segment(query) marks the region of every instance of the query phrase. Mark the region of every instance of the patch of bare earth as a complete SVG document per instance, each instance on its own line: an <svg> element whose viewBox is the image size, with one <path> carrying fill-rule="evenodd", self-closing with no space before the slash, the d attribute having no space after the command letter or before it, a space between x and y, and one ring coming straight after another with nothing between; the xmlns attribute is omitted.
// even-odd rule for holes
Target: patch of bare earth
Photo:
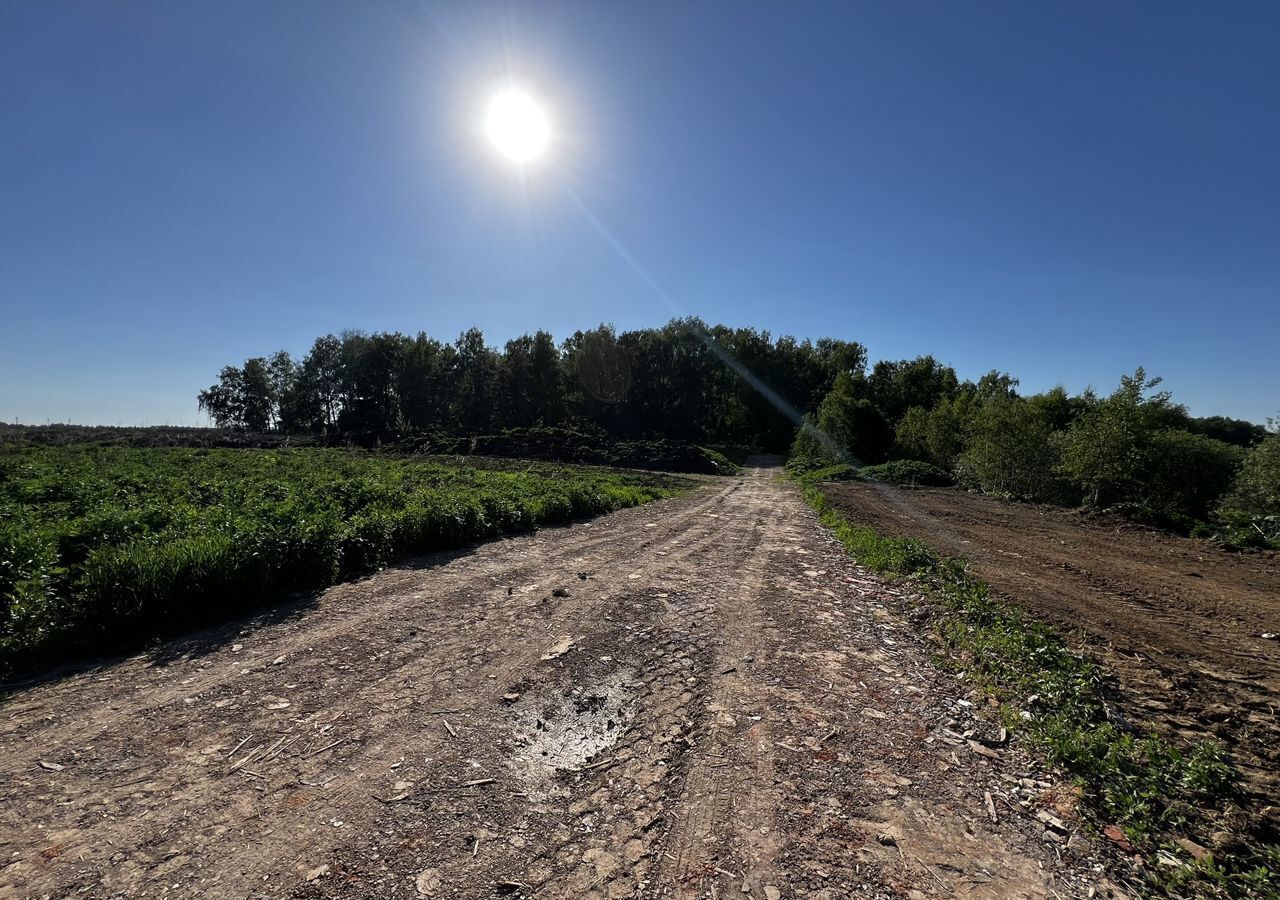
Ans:
<svg viewBox="0 0 1280 900"><path fill-rule="evenodd" d="M208 632L157 657L141 657L17 690L0 711L0 892L5 897L734 897L1083 897L1099 876L1090 843L1044 806L1045 775L1015 749L1000 744L967 705L963 690L931 666L929 646L898 613L893 590L851 562L775 469L755 468L684 497L402 568L332 589L296 617Z"/></svg>
<svg viewBox="0 0 1280 900"><path fill-rule="evenodd" d="M944 554L964 556L1003 599L1059 626L1066 635L1079 637L1117 679L1122 708L1129 718L1192 743L1209 738L1228 746L1263 817L1244 826L1264 837L1280 826L1274 799L1280 795L1280 718L1276 717L1280 687L1280 642L1261 636L1280 632L1280 555L1273 552L1227 552L1205 541L1177 537L1124 523L1055 508L1008 502L954 490L904 490L880 485L850 484L826 487L829 498L853 520L889 535L917 537Z"/></svg>

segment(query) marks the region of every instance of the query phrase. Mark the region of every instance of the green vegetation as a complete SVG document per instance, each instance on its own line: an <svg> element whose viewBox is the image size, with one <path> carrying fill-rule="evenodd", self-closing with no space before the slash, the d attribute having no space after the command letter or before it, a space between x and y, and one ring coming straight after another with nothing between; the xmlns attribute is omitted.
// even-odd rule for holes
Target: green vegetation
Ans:
<svg viewBox="0 0 1280 900"><path fill-rule="evenodd" d="M682 319L661 328L619 332L609 325L577 332L559 343L545 330L508 341L501 349L487 346L482 332L472 328L448 344L425 334L349 333L319 337L299 362L284 350L223 368L216 382L198 395L200 405L220 427L237 430L340 435L362 442L397 440L411 434L465 436L501 434L505 429L557 428L617 441L673 440L702 446L733 445L782 452L792 439L797 411L815 410L841 373L860 377L867 363L865 348L854 342L836 340L802 341L745 328L708 325L696 319Z"/></svg>
<svg viewBox="0 0 1280 900"><path fill-rule="evenodd" d="M878 465L862 467L858 473L864 480L879 481L901 485L938 487L952 485L954 481L948 472L927 462L907 459L892 461Z"/></svg>
<svg viewBox="0 0 1280 900"><path fill-rule="evenodd" d="M1109 397L1099 397L1090 391L1073 398L1061 387L1025 398L1016 393L1017 379L994 371L974 382L957 382L952 371L925 357L915 361L876 365L870 376L841 374L793 441L787 466L796 473L828 468L831 474L849 476L843 465L888 482L926 484L930 481L879 475L867 465L891 456L891 462L929 462L944 474L936 483L957 482L966 487L1009 498L1111 509L1143 522L1187 534L1219 537L1231 543L1280 546L1280 506L1275 499L1275 436L1251 423L1217 417L1194 419L1138 367Z"/></svg>
<svg viewBox="0 0 1280 900"><path fill-rule="evenodd" d="M790 468L808 470L843 465L861 468L902 460L927 462L964 487L1015 499L1112 509L1159 527L1241 543L1276 544L1280 531L1273 505L1259 512L1249 492L1259 479L1235 480L1245 461L1268 436L1261 425L1219 416L1195 419L1139 367L1107 397L1088 390L1074 397L1061 387L1022 397L1016 378L996 370L969 382L932 356L869 363L863 345L843 340L804 341L689 319L674 320L661 328L619 332L605 324L558 342L547 332L525 335L492 349L475 328L447 344L425 334L353 333L318 338L300 362L284 351L228 367L197 399L217 424L232 431L271 431L363 446L429 447L438 452L580 461L708 473L730 471L746 454L726 454L727 462L699 448L720 447L783 453L790 445Z"/></svg>
<svg viewBox="0 0 1280 900"><path fill-rule="evenodd" d="M504 457L689 473L729 475L739 472L739 466L716 449L700 447L688 442L668 439L613 441L599 434L585 434L566 429L535 427L510 429L494 435L454 436L443 434L409 436L383 447L394 451L448 455Z"/></svg>
<svg viewBox="0 0 1280 900"><path fill-rule="evenodd" d="M375 569L414 554L457 547L505 534L643 503L679 491L685 483L668 477L526 463L500 470L318 449L280 450L136 449L80 446L65 448L6 448L0 459L0 668L40 659L124 649L157 634L219 619L263 601L270 592L316 588Z"/></svg>
<svg viewBox="0 0 1280 900"><path fill-rule="evenodd" d="M1280 547L1280 431L1268 437L1249 452L1244 461L1231 492L1223 499L1218 511L1218 517L1230 531L1236 541L1247 544L1267 544Z"/></svg>
<svg viewBox="0 0 1280 900"><path fill-rule="evenodd" d="M1213 812L1226 810L1232 803L1235 775L1218 746L1206 743L1182 751L1159 737L1138 735L1118 728L1106 716L1099 670L1093 663L1072 651L1052 629L992 599L988 586L970 573L964 560L943 558L916 540L882 537L871 529L858 526L833 509L811 479L805 479L804 496L857 562L882 574L912 578L931 600L937 634L962 676L1001 704L1005 725L1022 730L1052 764L1068 774L1081 789L1084 806L1100 824L1118 824L1135 846L1147 853L1158 849L1179 859L1185 866L1165 871L1147 870L1167 887L1193 890L1196 896L1276 896L1280 891L1280 847L1237 843L1197 861L1189 858L1174 839L1187 834L1205 840Z"/></svg>

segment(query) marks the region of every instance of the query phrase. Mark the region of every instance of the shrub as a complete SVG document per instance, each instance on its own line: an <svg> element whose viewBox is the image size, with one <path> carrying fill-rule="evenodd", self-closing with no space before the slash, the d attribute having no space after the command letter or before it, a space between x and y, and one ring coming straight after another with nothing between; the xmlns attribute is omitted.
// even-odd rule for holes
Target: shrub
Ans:
<svg viewBox="0 0 1280 900"><path fill-rule="evenodd" d="M1142 500L1156 512L1200 519L1206 518L1230 487L1245 454L1239 448L1215 439L1180 430L1167 429L1152 434L1146 471L1142 472Z"/></svg>
<svg viewBox="0 0 1280 900"><path fill-rule="evenodd" d="M659 476L521 463L518 471L442 465L421 460L369 456L336 450L250 451L83 447L31 448L0 457L0 671L16 663L127 648L152 636L226 617L281 592L312 588L379 568L399 559L640 503L680 490L684 482Z"/></svg>
<svg viewBox="0 0 1280 900"><path fill-rule="evenodd" d="M968 445L957 461L957 475L961 483L989 492L1028 499L1061 501L1065 492L1054 475L1056 452L1048 422L1039 408L1022 399L996 398L979 407L972 420Z"/></svg>
<svg viewBox="0 0 1280 900"><path fill-rule="evenodd" d="M386 446L386 450L405 453L499 457L613 466L699 474L735 474L739 467L717 451L685 441L665 439L653 440L612 441L605 436L558 428L539 427L508 429L498 434L465 436L425 433L408 436Z"/></svg>
<svg viewBox="0 0 1280 900"><path fill-rule="evenodd" d="M0 520L0 657L13 648L39 641L56 616L56 602L53 591L57 571L56 546L47 534L37 529L29 529L17 523Z"/></svg>
<svg viewBox="0 0 1280 900"><path fill-rule="evenodd" d="M704 446L702 449L721 456L736 466L741 466L745 464L748 458L761 452L758 447L733 444L718 444Z"/></svg>
<svg viewBox="0 0 1280 900"><path fill-rule="evenodd" d="M787 468L794 472L805 472L838 465L848 465L845 454L832 438L817 427L807 415L804 421L798 430L788 455Z"/></svg>
<svg viewBox="0 0 1280 900"><path fill-rule="evenodd" d="M945 471L929 463L916 460L896 460L878 465L863 467L858 473L864 478L875 481L881 481L899 485L948 486L954 484L954 479Z"/></svg>
<svg viewBox="0 0 1280 900"><path fill-rule="evenodd" d="M835 481L862 481L860 470L853 466L842 463L834 465L813 469L798 473L806 484Z"/></svg>
<svg viewBox="0 0 1280 900"><path fill-rule="evenodd" d="M1165 425L1177 408L1171 406L1167 392L1146 396L1161 381L1157 378L1148 379L1140 366L1132 376L1122 376L1120 386L1105 400L1095 402L1079 416L1065 434L1058 470L1070 481L1083 491L1086 502L1094 506L1107 506L1121 502L1141 502L1144 479L1149 469L1153 434Z"/></svg>
<svg viewBox="0 0 1280 900"><path fill-rule="evenodd" d="M1218 513L1222 521L1233 528L1236 540L1280 546L1280 432L1270 435L1260 444L1248 452L1231 489L1220 505Z"/></svg>

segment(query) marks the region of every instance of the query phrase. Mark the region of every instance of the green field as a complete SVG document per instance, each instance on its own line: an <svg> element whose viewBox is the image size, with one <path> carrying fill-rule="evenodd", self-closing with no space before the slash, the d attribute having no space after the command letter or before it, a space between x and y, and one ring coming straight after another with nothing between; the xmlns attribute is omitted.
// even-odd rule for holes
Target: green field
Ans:
<svg viewBox="0 0 1280 900"><path fill-rule="evenodd" d="M217 620L263 602L273 594L328 585L416 554L451 548L639 504L679 492L688 482L662 476L559 465L514 463L488 468L315 449L277 450L141 449L80 446L60 448L6 448L0 455L0 669L31 661L129 649L156 635Z"/></svg>

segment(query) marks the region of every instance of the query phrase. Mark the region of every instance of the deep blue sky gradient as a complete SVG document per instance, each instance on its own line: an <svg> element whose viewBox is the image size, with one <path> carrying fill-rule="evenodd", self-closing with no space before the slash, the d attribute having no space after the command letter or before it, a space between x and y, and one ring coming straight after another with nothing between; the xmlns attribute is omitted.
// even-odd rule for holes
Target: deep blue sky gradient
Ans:
<svg viewBox="0 0 1280 900"><path fill-rule="evenodd" d="M875 359L933 353L972 378L995 366L1022 377L1024 389L1110 387L1141 363L1195 412L1261 419L1280 411L1280 11L1277 3L470 3L381 1L41 2L0 4L0 420L194 424L196 394L224 364L284 347L301 356L314 336L347 328L423 330L448 341L474 323L495 343L544 326L560 337L606 320L622 328L659 325L677 313L809 337L828 335L863 341ZM551 155L523 178L491 154L475 132L487 97L511 80L546 101L558 135ZM615 249L614 242L662 289L664 301Z"/></svg>

